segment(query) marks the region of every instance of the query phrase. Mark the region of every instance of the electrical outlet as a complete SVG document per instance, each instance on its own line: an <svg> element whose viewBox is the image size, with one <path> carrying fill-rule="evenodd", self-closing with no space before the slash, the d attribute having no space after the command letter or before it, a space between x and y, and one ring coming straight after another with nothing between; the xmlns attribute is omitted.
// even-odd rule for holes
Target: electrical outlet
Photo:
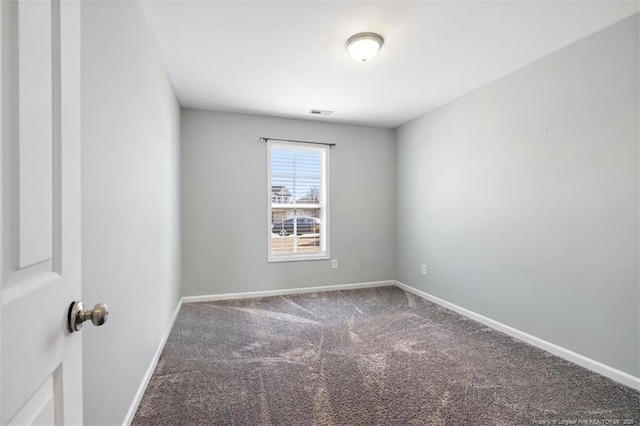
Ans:
<svg viewBox="0 0 640 426"><path fill-rule="evenodd" d="M338 267L338 260L336 259L332 259L331 262L331 268L333 269L337 269Z"/></svg>
<svg viewBox="0 0 640 426"><path fill-rule="evenodd" d="M425 264L422 264L422 269L421 267L422 274L426 274L427 271L426 266Z"/></svg>

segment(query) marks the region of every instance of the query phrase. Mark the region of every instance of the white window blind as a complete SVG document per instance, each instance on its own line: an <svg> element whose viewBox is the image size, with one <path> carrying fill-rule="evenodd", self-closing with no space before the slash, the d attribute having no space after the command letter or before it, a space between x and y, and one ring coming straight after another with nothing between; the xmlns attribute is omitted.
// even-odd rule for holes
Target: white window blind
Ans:
<svg viewBox="0 0 640 426"><path fill-rule="evenodd" d="M328 192L329 146L324 146L284 142L268 141L268 195L269 261L325 259L329 258L328 247Z"/></svg>

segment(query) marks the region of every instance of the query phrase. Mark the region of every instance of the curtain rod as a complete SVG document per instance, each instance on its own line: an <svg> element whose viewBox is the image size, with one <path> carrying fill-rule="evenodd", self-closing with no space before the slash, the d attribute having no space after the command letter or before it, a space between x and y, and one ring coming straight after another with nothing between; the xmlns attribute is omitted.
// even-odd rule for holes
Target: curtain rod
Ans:
<svg viewBox="0 0 640 426"><path fill-rule="evenodd" d="M314 141L291 140L274 138L260 137L260 140L266 142L270 140L287 142L291 142L309 144L325 145L331 147L333 147L337 145L334 143L312 142Z"/></svg>

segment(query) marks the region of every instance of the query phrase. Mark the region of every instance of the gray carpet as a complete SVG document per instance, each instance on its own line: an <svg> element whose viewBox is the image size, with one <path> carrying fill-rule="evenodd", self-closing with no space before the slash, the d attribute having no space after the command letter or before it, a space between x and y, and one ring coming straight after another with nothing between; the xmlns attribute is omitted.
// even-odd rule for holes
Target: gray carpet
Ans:
<svg viewBox="0 0 640 426"><path fill-rule="evenodd" d="M219 424L232 425L349 425L479 425L638 424L640 420L640 393L394 287L378 288L192 304L183 305L133 422L137 425Z"/></svg>

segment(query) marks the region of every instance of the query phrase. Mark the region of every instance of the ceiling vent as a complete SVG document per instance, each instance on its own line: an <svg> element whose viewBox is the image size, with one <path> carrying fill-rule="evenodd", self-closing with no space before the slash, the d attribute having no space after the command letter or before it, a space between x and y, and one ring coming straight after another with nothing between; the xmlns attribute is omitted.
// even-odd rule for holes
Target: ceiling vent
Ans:
<svg viewBox="0 0 640 426"><path fill-rule="evenodd" d="M315 115L329 116L333 114L333 111L323 110L315 109L311 109L309 112L310 114Z"/></svg>

